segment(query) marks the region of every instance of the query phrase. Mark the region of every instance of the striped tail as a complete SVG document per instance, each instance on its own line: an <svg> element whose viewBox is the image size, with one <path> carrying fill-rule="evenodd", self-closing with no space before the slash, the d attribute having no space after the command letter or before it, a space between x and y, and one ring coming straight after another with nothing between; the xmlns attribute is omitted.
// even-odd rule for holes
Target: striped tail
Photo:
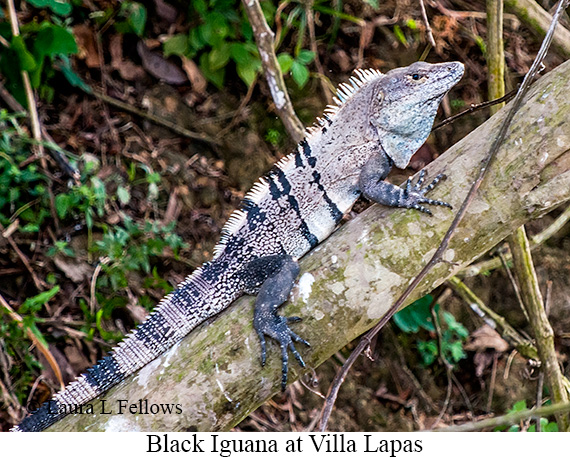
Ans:
<svg viewBox="0 0 570 457"><path fill-rule="evenodd" d="M195 327L231 304L240 294L237 287L231 287L226 283L222 286L221 282L229 279L221 271L220 264L215 261L197 270L178 286L176 290L164 298L156 308L143 323L105 357L35 411L30 414L17 426L13 427L10 431L42 431L86 403L94 399L146 365L181 340Z"/></svg>

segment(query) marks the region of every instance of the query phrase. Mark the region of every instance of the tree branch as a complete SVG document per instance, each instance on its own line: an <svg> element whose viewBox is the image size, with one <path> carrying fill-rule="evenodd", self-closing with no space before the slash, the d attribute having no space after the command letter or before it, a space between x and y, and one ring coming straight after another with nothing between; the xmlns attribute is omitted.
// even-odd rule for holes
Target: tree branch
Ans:
<svg viewBox="0 0 570 457"><path fill-rule="evenodd" d="M375 205L345 225L303 259L300 285L295 288L284 314L304 316L304 321L295 327L296 332L311 342L311 349L301 349L308 367L304 372L292 363L290 376L293 380L303 372L308 373L353 339L376 324L436 250L454 215L444 208L436 209L432 218L411 210L389 209ZM119 398L134 403L142 399L159 404L180 403L183 414L100 415L101 401L93 402L95 414L70 415L49 430L65 430L228 430L280 390L281 363L277 347L270 342L268 362L264 368L260 366L258 341L252 326L252 297L246 297L239 300L226 311L199 327L177 346L101 397L117 413ZM408 304L434 288L487 251L525 222L539 217L570 198L570 138L567 127L570 105L566 90L570 82L570 60L542 78L531 88L525 102L517 113L495 160L488 170L488 174L444 256L445 262L438 263L407 300ZM505 118L508 106L427 167L430 176L445 171L449 178L435 190L438 199L446 200L457 207L464 199ZM540 119L540 134L536 133L536 119Z"/></svg>
<svg viewBox="0 0 570 457"><path fill-rule="evenodd" d="M261 63L277 112L290 136L294 142L298 142L303 139L305 130L301 122L296 115L291 102L275 52L274 45L274 32L269 28L258 0L242 0L243 5L253 30L254 35L261 59Z"/></svg>
<svg viewBox="0 0 570 457"><path fill-rule="evenodd" d="M545 10L534 0L505 0L505 6L510 10L528 27L542 38L544 37L552 21L552 16ZM570 31L561 25L559 25L554 33L553 41L553 45L557 52L565 58L570 58Z"/></svg>

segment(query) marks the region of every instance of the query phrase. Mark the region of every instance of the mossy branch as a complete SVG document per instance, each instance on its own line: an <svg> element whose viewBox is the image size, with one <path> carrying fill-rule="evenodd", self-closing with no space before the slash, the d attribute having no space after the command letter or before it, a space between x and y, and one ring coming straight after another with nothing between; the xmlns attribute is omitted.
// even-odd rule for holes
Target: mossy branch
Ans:
<svg viewBox="0 0 570 457"><path fill-rule="evenodd" d="M102 416L100 400L93 403L94 414L70 415L49 430L142 430L147 431L228 430L280 390L280 357L276 346L270 342L268 364L262 368L259 362L259 344L252 326L252 297L244 297L215 318L203 324L178 345L102 397L115 414ZM344 226L302 260L301 278L283 314L303 316L304 320L294 330L312 343L311 349L301 348L308 372L378 321L434 252L453 217L453 212L440 207L432 218L411 210L388 209L375 205ZM536 83L518 112L489 173L444 256L446 262L438 263L409 300L416 299L434 288L483 254L528 220L539 217L570 198L570 136L567 120L570 115L570 98L566 95L570 81L570 62L566 62ZM430 176L443 171L449 176L434 192L434 196L457 206L462 202L505 116L503 109L427 167ZM146 399L149 404L181 404L182 414L117 415L118 399L133 403ZM291 363L291 379L305 372Z"/></svg>
<svg viewBox="0 0 570 457"><path fill-rule="evenodd" d="M552 16L545 10L534 0L505 0L505 6L511 11L532 31L542 38L544 37L552 21ZM553 41L553 46L559 54L565 58L570 58L570 31L559 23L554 34Z"/></svg>
<svg viewBox="0 0 570 457"><path fill-rule="evenodd" d="M532 259L529 242L523 225L517 229L514 234L508 237L509 246L513 256L513 267L521 292L524 304L535 339L538 352L549 387L553 403L567 403L569 399L567 389L568 381L562 374L554 345L554 332L547 317L541 292L538 285L538 280ZM569 415L558 413L557 420L560 431L570 431Z"/></svg>

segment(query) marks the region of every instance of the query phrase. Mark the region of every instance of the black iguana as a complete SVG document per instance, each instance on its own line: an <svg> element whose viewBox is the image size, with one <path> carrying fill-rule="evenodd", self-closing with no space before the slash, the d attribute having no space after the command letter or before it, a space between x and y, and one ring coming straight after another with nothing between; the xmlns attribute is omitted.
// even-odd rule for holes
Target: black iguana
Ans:
<svg viewBox="0 0 570 457"><path fill-rule="evenodd" d="M414 186L409 179L404 189L384 181L392 167L405 168L416 150L423 144L430 132L439 104L444 96L463 76L464 66L457 62L434 64L418 62L407 67L395 69L383 74L376 70L358 70L348 83L339 86L335 105L327 108L323 117L307 133L295 152L280 160L269 173L260 179L246 196L240 208L233 213L224 228L212 260L195 271L169 295L165 297L147 319L108 355L12 429L16 431L41 431L62 418L66 412L95 398L147 364L183 338L200 323L223 310L243 294L257 295L254 314L254 327L260 339L262 364L266 358L265 335L275 339L280 343L282 359L282 387L287 381L289 350L303 367L303 360L293 343L309 344L289 329L288 324L299 319L277 315L277 310L287 299L299 271L298 259L330 235L361 194L371 200L388 206L412 208L431 214L422 204L450 206L446 203L426 198L425 194L434 188L441 176L437 176L429 185L422 187L424 172Z"/></svg>

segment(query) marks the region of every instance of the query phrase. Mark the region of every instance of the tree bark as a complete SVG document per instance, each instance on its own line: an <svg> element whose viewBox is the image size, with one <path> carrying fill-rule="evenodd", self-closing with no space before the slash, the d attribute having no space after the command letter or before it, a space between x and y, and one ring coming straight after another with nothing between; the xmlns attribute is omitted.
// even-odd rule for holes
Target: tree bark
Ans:
<svg viewBox="0 0 570 457"><path fill-rule="evenodd" d="M226 431L280 390L281 363L279 350L271 341L268 345L268 364L261 368L258 338L252 328L252 297L244 297L218 316L200 326L179 344L93 403L94 413L69 416L49 429L60 431L111 431L128 430L151 431ZM291 356L290 380L322 363L334 353L376 323L434 252L454 215L446 208L435 208L433 218L413 210L389 209L375 205L341 228L302 260L300 280L283 312L289 316L301 316L304 322L294 325L294 331L311 342L312 348L298 347L309 367L302 371ZM442 263L432 270L425 281L415 292L410 302L427 293L487 251L524 223L539 217L570 198L570 96L570 65L570 60L538 80L518 113L478 195L458 228ZM449 178L434 190L433 197L459 207L506 113L502 110L427 167L429 177L444 171ZM153 404L180 404L183 413L162 414L118 414L119 400L138 405L140 400ZM110 415L101 415L101 398L106 401L105 408L115 413Z"/></svg>

